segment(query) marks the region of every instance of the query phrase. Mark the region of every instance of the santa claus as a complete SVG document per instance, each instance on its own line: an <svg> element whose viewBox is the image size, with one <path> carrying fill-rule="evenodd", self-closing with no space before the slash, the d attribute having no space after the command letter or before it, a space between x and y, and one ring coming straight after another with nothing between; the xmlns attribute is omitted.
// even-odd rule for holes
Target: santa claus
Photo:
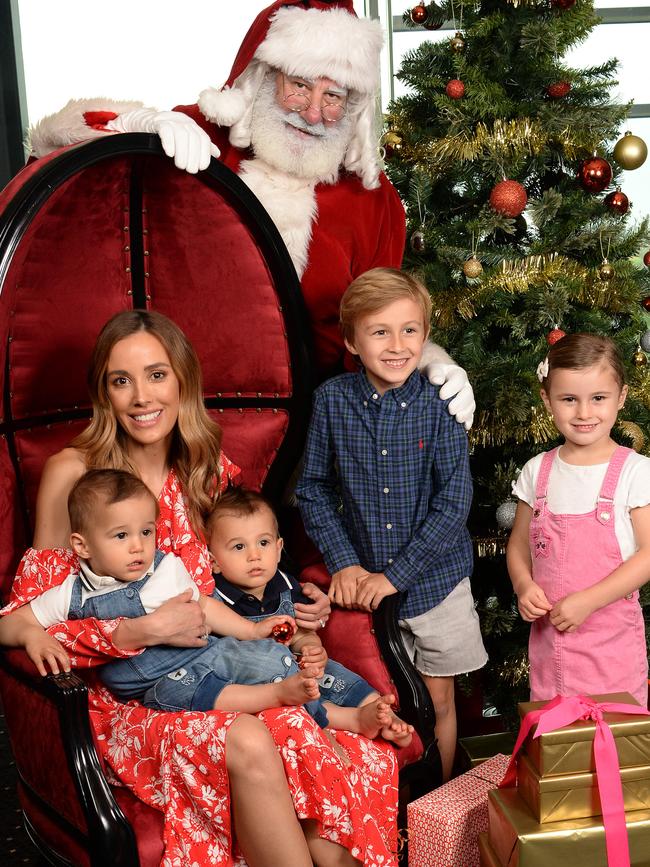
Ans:
<svg viewBox="0 0 650 867"><path fill-rule="evenodd" d="M278 0L259 14L244 39L224 88L203 90L196 105L180 106L173 112L159 112L137 104L105 100L71 101L62 111L41 121L31 132L31 147L38 157L66 144L112 132L156 132L165 151L179 167L193 173L206 168L212 154L238 173L263 204L283 237L299 276L313 328L316 358L322 377L340 372L345 351L338 325L338 307L343 292L354 278L372 267L401 265L405 236L404 209L396 191L382 171L375 123L382 33L378 21L357 18L350 0ZM438 345L429 343L424 354L424 370L434 384L444 384L440 394L443 399L456 395L449 410L469 429L474 411L473 395L465 374Z"/></svg>

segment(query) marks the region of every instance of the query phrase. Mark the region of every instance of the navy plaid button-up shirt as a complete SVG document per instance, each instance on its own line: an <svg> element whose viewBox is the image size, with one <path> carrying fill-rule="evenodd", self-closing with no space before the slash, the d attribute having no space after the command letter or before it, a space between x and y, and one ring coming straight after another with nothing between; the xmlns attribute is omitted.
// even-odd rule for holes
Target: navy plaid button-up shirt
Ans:
<svg viewBox="0 0 650 867"><path fill-rule="evenodd" d="M406 591L400 610L401 617L414 617L437 606L473 568L472 545L466 522L472 499L472 488L466 431L448 412L446 402L439 399L438 390L416 370L403 386L378 394L363 372L344 374L326 382L315 391L312 419L307 441L304 470L296 491L305 528L322 553L331 573L356 564L372 572L383 572L398 591Z"/></svg>

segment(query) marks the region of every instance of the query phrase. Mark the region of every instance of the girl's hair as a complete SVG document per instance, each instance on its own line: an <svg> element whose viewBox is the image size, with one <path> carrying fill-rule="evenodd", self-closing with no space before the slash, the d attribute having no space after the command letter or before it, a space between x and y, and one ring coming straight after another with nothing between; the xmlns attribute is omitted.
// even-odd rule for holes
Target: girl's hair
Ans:
<svg viewBox="0 0 650 867"><path fill-rule="evenodd" d="M340 306L340 325L344 339L349 343L353 343L355 327L360 318L377 312L393 302L406 298L410 298L421 306L425 330L428 333L432 311L432 304L430 296L424 284L417 278L403 271L391 268L376 268L363 273L350 284L342 298Z"/></svg>
<svg viewBox="0 0 650 867"><path fill-rule="evenodd" d="M157 500L151 491L141 479L126 471L111 469L94 469L88 471L77 480L68 497L68 510L72 532L84 533L96 518L98 508L111 505L135 498L144 498L150 500L154 506L156 518L158 518L159 508Z"/></svg>
<svg viewBox="0 0 650 867"><path fill-rule="evenodd" d="M550 348L547 356L548 364L548 372L542 380L542 387L548 392L553 371L557 369L571 369L578 370L587 368L597 365L605 365L610 367L620 387L625 384L625 369L618 347L611 338L585 333L573 333L564 336Z"/></svg>
<svg viewBox="0 0 650 867"><path fill-rule="evenodd" d="M93 408L93 414L89 425L70 445L84 452L87 468L125 469L138 475L128 456L128 437L117 421L108 395L107 372L110 353L117 342L140 332L146 332L156 338L166 351L179 384L179 414L173 432L168 458L178 477L186 500L189 519L194 531L202 535L204 528L204 516L209 512L218 488L214 477L218 473L222 434L219 426L208 417L203 401L202 376L199 360L193 347L179 327L164 315L153 311L129 310L116 314L103 327L97 339L88 368L88 386Z"/></svg>

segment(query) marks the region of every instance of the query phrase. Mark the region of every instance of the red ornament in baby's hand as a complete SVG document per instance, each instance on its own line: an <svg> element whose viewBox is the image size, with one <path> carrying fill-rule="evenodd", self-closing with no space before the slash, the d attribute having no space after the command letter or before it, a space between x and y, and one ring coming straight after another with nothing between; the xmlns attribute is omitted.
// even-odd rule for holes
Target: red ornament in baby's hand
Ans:
<svg viewBox="0 0 650 867"><path fill-rule="evenodd" d="M271 636L277 642L283 643L290 639L294 633L293 625L289 622L277 623L272 629Z"/></svg>

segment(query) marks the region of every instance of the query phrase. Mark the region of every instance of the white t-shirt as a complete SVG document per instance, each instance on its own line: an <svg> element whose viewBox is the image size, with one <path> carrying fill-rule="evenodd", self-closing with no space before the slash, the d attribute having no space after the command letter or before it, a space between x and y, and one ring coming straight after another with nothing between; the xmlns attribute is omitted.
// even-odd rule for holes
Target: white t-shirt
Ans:
<svg viewBox="0 0 650 867"><path fill-rule="evenodd" d="M564 462L558 454L555 458L548 481L547 508L555 514L583 514L593 511L608 467L607 463L588 466L578 466ZM628 559L637 549L629 510L650 504L650 458L631 452L622 467L614 497L615 519L615 531L623 560ZM534 507L535 490L544 452L527 462L513 486L513 493L521 500Z"/></svg>
<svg viewBox="0 0 650 867"><path fill-rule="evenodd" d="M80 577L82 584L82 604L89 598L105 594L125 586L128 582L121 581L109 576L98 576L81 560L81 574L72 574L60 585L49 589L30 603L33 612L36 618L44 628L67 620L74 582ZM181 560L172 553L168 553L154 571L152 566L148 571L150 577L140 592L140 599L147 615L155 610L166 601L190 588L193 590L192 599L197 600L199 596L198 588L190 576Z"/></svg>

